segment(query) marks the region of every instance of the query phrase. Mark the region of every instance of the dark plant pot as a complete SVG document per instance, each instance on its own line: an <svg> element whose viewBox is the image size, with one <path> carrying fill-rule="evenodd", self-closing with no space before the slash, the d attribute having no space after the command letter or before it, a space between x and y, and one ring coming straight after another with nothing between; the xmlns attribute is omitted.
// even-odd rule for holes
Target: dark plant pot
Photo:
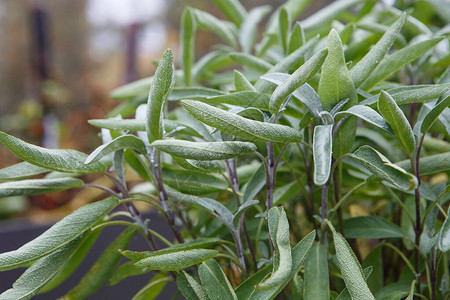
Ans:
<svg viewBox="0 0 450 300"><path fill-rule="evenodd" d="M124 230L124 226L111 226L104 229L86 257L75 272L63 283L55 289L47 293L41 295L37 295L32 299L41 300L56 299L64 295L72 288L77 285L82 277L90 268L108 245ZM27 221L17 220L10 220L0 223L0 253L15 250L44 232L52 225L35 225ZM152 273L130 277L113 286L104 285L101 289L85 299L130 299L142 288L149 282L153 275ZM171 240L172 235L166 222L159 214L152 212L143 216L151 220L149 226ZM0 293L12 287L13 282L18 279L25 269L21 268L4 272L0 272ZM148 251L149 247L147 242L141 235L136 234L130 242L129 249L143 251ZM171 281L159 295L158 299L171 299L177 290L175 284ZM127 261L124 257L123 261Z"/></svg>

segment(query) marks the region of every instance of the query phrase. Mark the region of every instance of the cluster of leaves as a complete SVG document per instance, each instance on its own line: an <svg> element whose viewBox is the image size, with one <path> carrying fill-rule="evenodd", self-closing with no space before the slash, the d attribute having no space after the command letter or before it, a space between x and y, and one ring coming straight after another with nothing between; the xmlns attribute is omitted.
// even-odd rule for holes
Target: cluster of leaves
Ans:
<svg viewBox="0 0 450 300"><path fill-rule="evenodd" d="M450 169L450 113L449 26L430 25L430 14L450 21L446 1L430 0L408 8L413 14L403 13L410 1L402 1L401 10L381 2L366 0L338 0L300 22L293 22L312 0L289 0L270 15L262 33L258 31L271 10L269 6L259 6L248 11L236 0L214 0L229 22L189 6L183 11L180 37L180 70L175 70L172 51L165 51L153 76L116 89L111 96L124 102L111 113L111 118L89 121L92 125L101 128L103 144L88 156L77 151L45 149L0 132L0 141L25 162L0 170L0 196L30 195L86 186L102 188L112 195L107 199L86 205L66 217L40 236L15 251L0 254L0 271L29 267L11 288L0 295L0 299L28 299L37 293L51 290L68 278L87 254L103 227L113 225L128 226L111 244L78 285L65 295L63 299L81 299L95 292L107 281L112 285L127 277L158 271L133 299L154 299L168 282L175 280L181 293L188 299L272 299L278 296L288 299L381 299L421 298L446 299L450 292L449 260L450 240L450 221L446 209L450 196L447 180ZM145 202L157 209L170 225L175 241L170 241L157 232L142 218L134 205L136 201ZM219 36L226 44L195 60L195 37L197 30L207 30ZM116 190L84 183L79 177L88 173L102 173L114 182ZM141 234L149 240L149 252L138 252L126 248L133 234ZM128 189L126 172L136 172L142 179L143 183ZM127 211L110 212L121 204ZM181 104L167 111L168 102ZM42 179L27 179L46 172ZM130 260L118 266L122 256Z"/></svg>

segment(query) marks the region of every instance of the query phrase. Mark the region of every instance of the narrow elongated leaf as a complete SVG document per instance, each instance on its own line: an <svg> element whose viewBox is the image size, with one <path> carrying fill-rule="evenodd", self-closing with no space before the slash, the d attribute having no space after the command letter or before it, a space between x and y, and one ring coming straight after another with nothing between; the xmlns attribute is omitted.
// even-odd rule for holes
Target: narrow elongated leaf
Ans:
<svg viewBox="0 0 450 300"><path fill-rule="evenodd" d="M352 298L347 288L348 287L345 287L335 300L352 300ZM366 282L367 281L372 272L373 268L374 267L368 267L363 270L363 271Z"/></svg>
<svg viewBox="0 0 450 300"><path fill-rule="evenodd" d="M290 36L289 38L288 49L288 53L290 54L301 47L301 46L305 44L305 42L304 31L299 22L297 22L294 26Z"/></svg>
<svg viewBox="0 0 450 300"><path fill-rule="evenodd" d="M337 113L336 116L341 115L353 115L363 120L384 130L392 135L394 134L390 126L380 114L371 108L367 106L361 105L354 105L348 109Z"/></svg>
<svg viewBox="0 0 450 300"><path fill-rule="evenodd" d="M391 163L386 157L376 150L369 146L362 146L355 151L351 156L356 159L361 163L369 170L376 175L382 179L387 181L396 187L402 190L407 191L414 190L417 186L417 178L413 175L409 173L398 165Z"/></svg>
<svg viewBox="0 0 450 300"><path fill-rule="evenodd" d="M332 226L331 229L333 233L336 254L337 258L341 272L343 276L346 286L350 294L352 299L359 300L371 299L375 300L375 298L371 292L365 280L365 277L363 273L363 270L351 248L345 239L341 234L336 232Z"/></svg>
<svg viewBox="0 0 450 300"><path fill-rule="evenodd" d="M431 175L449 171L450 169L450 152L440 154L432 155L421 158L419 164L420 175ZM410 160L405 160L395 163L400 167L408 172L412 172Z"/></svg>
<svg viewBox="0 0 450 300"><path fill-rule="evenodd" d="M168 282L172 281L171 280L170 276L162 272L160 272L151 279L149 283L145 285L142 289L137 292L132 299L133 300L152 300L157 299L157 298Z"/></svg>
<svg viewBox="0 0 450 300"><path fill-rule="evenodd" d="M174 83L174 61L172 50L167 50L163 55L154 76L148 98L146 120L146 128L149 142L153 142L154 140L161 139L163 134L163 110L165 102L171 90Z"/></svg>
<svg viewBox="0 0 450 300"><path fill-rule="evenodd" d="M269 290L264 290L256 289L253 283L255 281L252 277L240 285L236 291L239 295L239 299L265 300L270 299L274 299L285 287L299 271L303 265L306 258L313 244L316 234L314 230L306 236L293 248L291 252L292 258L292 263L291 274L287 277L283 283L278 286L278 288ZM253 284L253 290L250 286ZM260 273L256 273L255 276Z"/></svg>
<svg viewBox="0 0 450 300"><path fill-rule="evenodd" d="M286 8L282 7L281 8L279 14L279 21L278 19L279 25L279 29L278 34L281 46L284 51L284 53L287 53L288 49L288 39L290 31L290 22L291 24L290 16Z"/></svg>
<svg viewBox="0 0 450 300"><path fill-rule="evenodd" d="M258 204L260 202L257 200L250 200L248 201L247 201L240 206L236 212L233 217L233 224L235 228L239 228L239 222L241 218L246 211L253 206Z"/></svg>
<svg viewBox="0 0 450 300"><path fill-rule="evenodd" d="M273 67L273 65L265 60L249 54L237 52L229 53L229 57L235 62L241 65L243 65L262 73L266 72Z"/></svg>
<svg viewBox="0 0 450 300"><path fill-rule="evenodd" d="M271 272L273 268L272 265L268 265L261 269L239 285L236 289L235 291L238 298L239 299L249 299L251 293L255 290L255 286L259 283Z"/></svg>
<svg viewBox="0 0 450 300"><path fill-rule="evenodd" d="M6 197L22 195L36 195L65 190L73 188L82 187L84 183L81 179L70 178L43 179L32 179L0 183L0 197Z"/></svg>
<svg viewBox="0 0 450 300"><path fill-rule="evenodd" d="M183 12L181 19L182 25L180 28L181 61L184 78L184 82L186 86L192 86L192 66L194 61L195 51L196 20L189 7L187 7Z"/></svg>
<svg viewBox="0 0 450 300"><path fill-rule="evenodd" d="M266 178L265 169L263 164L261 164L254 172L245 186L243 201L246 202L250 200L253 200L255 196L259 193L264 186L266 182Z"/></svg>
<svg viewBox="0 0 450 300"><path fill-rule="evenodd" d="M101 219L112 209L119 203L117 198L111 197L104 200L86 205L80 208L64 218L42 234L33 240L16 250L0 254L0 271L8 270L23 266L62 247L75 239L86 231Z"/></svg>
<svg viewBox="0 0 450 300"><path fill-rule="evenodd" d="M405 12L395 23L390 26L383 36L371 49L350 71L351 76L355 86L359 87L369 76L389 50L396 39L404 23L406 18Z"/></svg>
<svg viewBox="0 0 450 300"><path fill-rule="evenodd" d="M243 21L239 34L239 41L241 46L244 53L250 53L256 40L257 34L258 25L271 9L271 7L267 5L263 5L265 6L260 6L256 7L249 11L248 15Z"/></svg>
<svg viewBox="0 0 450 300"><path fill-rule="evenodd" d="M204 289L203 288L194 278L184 271L177 273L176 281L177 279L177 285L180 291L187 300L207 300L209 299Z"/></svg>
<svg viewBox="0 0 450 300"><path fill-rule="evenodd" d="M266 123L247 119L223 110L197 101L187 100L183 100L182 103L185 108L195 117L206 124L215 127L223 132L227 133L246 140L255 141L292 142L299 142L302 138L300 132L287 126L276 124Z"/></svg>
<svg viewBox="0 0 450 300"><path fill-rule="evenodd" d="M285 185L275 189L273 196L274 200L274 205L280 205L289 200L300 193L302 187L295 181L293 181Z"/></svg>
<svg viewBox="0 0 450 300"><path fill-rule="evenodd" d="M276 236L276 240L272 241L276 244L276 251L278 252L279 262L278 267L274 266L274 269L270 277L258 285L256 289L265 290L278 289L290 276L292 265L292 258L289 235L289 224L283 207L274 207L268 212L269 224L274 217L278 222L276 229L276 232L270 232L270 236ZM271 229L269 226L269 232Z"/></svg>
<svg viewBox="0 0 450 300"><path fill-rule="evenodd" d="M253 143L236 141L214 142L193 142L181 140L169 139L164 140L157 140L150 145L164 152L177 156L189 159L204 160L223 160L255 152L257 147Z"/></svg>
<svg viewBox="0 0 450 300"><path fill-rule="evenodd" d="M375 69L370 75L360 86L361 89L367 91L369 90L381 81L387 78L398 70L405 65L411 62L425 54L429 50L432 48L444 38L439 37L438 38L434 38L411 45L401 49L386 57L381 61Z"/></svg>
<svg viewBox="0 0 450 300"><path fill-rule="evenodd" d="M344 220L344 230L346 238L371 238L375 239L392 238L404 238L404 233L400 227L388 221L384 218L375 216L363 216L351 218Z"/></svg>
<svg viewBox="0 0 450 300"><path fill-rule="evenodd" d="M225 92L217 89L203 87L199 86L200 87L174 87L171 91L167 99L169 101L178 101L184 99L188 99L207 98L226 94Z"/></svg>
<svg viewBox="0 0 450 300"><path fill-rule="evenodd" d="M329 299L329 282L328 269L327 252L323 245L316 243L311 249L307 258L305 261L304 289L303 300Z"/></svg>
<svg viewBox="0 0 450 300"><path fill-rule="evenodd" d="M449 218L450 208L447 213L447 217L440 231L439 236L439 240L438 244L439 250L440 250L445 253L446 252L450 250L450 216Z"/></svg>
<svg viewBox="0 0 450 300"><path fill-rule="evenodd" d="M134 228L127 228L107 247L98 259L77 285L66 294L62 299L83 299L92 294L102 287L102 286L109 278L122 257L118 251L118 249L122 249L127 247L131 239L136 232Z"/></svg>
<svg viewBox="0 0 450 300"><path fill-rule="evenodd" d="M219 265L215 260L210 259L202 263L198 270L199 275L202 285L205 289L208 296L211 300L215 300L232 299L237 300L237 297L230 283L222 270Z"/></svg>
<svg viewBox="0 0 450 300"><path fill-rule="evenodd" d="M204 172L221 173L226 172L226 169L223 161L214 160L210 161L202 161L198 160L186 159L172 155L172 159L179 165L185 169L189 170L200 171Z"/></svg>
<svg viewBox="0 0 450 300"><path fill-rule="evenodd" d="M146 267L153 270L178 271L212 258L218 255L219 252L216 250L204 249L194 249L190 250L186 250L162 254L155 254L141 260L135 263L136 266L141 267Z"/></svg>
<svg viewBox="0 0 450 300"><path fill-rule="evenodd" d="M61 172L78 173L84 174L86 173L105 172L105 167L101 162L94 163L88 166L84 164L87 155L76 150L54 149L48 149L27 143L17 138L2 132L0 132L0 141L11 151L17 156L27 162L40 167Z"/></svg>
<svg viewBox="0 0 450 300"><path fill-rule="evenodd" d="M441 113L447 108L450 106L450 92L447 92L447 93L443 95L443 99L438 102L433 109L430 110L423 120L421 127L421 131L423 135L424 134L429 131L429 130L434 123L438 118Z"/></svg>
<svg viewBox="0 0 450 300"><path fill-rule="evenodd" d="M51 170L37 166L36 166L27 162L22 162L0 169L0 181L5 181L23 179L44 173L49 172Z"/></svg>
<svg viewBox="0 0 450 300"><path fill-rule="evenodd" d="M313 56L298 69L285 81L275 89L270 99L270 111L273 113L277 113L280 107L287 97L302 85L306 82L319 71L328 53L328 49L322 49Z"/></svg>
<svg viewBox="0 0 450 300"><path fill-rule="evenodd" d="M221 20L212 15L206 12L196 9L192 9L196 17L197 24L199 28L211 31L214 33L227 43L234 48L238 47L237 46L236 38L232 29L234 25L226 21Z"/></svg>
<svg viewBox="0 0 450 300"><path fill-rule="evenodd" d="M197 172L184 170L180 170L170 169L167 168L163 170L163 179L164 183L182 192L185 192L191 194L203 194L211 192L218 192L222 191L228 187L228 183L220 177L213 174L206 174L203 172Z"/></svg>
<svg viewBox="0 0 450 300"><path fill-rule="evenodd" d="M133 261L129 261L120 265L115 269L110 278L108 282L108 286L112 286L131 276L141 275L147 273L151 271L145 267L139 267L135 266Z"/></svg>
<svg viewBox="0 0 450 300"><path fill-rule="evenodd" d="M268 95L263 93L257 92L246 91L244 92L239 92L213 97L208 98L205 102L209 103L228 104L244 107L251 107L261 109L267 111L269 107L269 103L270 99Z"/></svg>
<svg viewBox="0 0 450 300"><path fill-rule="evenodd" d="M256 92L256 89L251 83L242 73L237 70L234 70L234 83L236 91L239 92L249 91L252 92L252 91Z"/></svg>
<svg viewBox="0 0 450 300"><path fill-rule="evenodd" d="M13 283L13 287L0 295L0 300L23 300L32 298L34 295L50 281L52 277L56 275L62 268L67 260L72 257L83 240L83 236L80 236L56 251L49 255L40 259L29 268Z"/></svg>
<svg viewBox="0 0 450 300"><path fill-rule="evenodd" d="M318 92L321 101L325 110L329 111L341 101L348 98L349 100L343 109L347 109L357 103L357 98L356 91L345 61L341 40L338 33L332 28L327 40L328 55L323 63ZM354 142L356 130L356 118L348 118L341 126L335 135L333 143L333 157L337 158L350 151Z"/></svg>
<svg viewBox="0 0 450 300"><path fill-rule="evenodd" d="M132 149L144 154L146 153L146 147L143 141L139 138L133 135L121 135L110 142L99 147L94 150L86 159L85 164L90 164L96 162L105 156L116 151L126 149Z"/></svg>
<svg viewBox="0 0 450 300"><path fill-rule="evenodd" d="M414 153L415 149L415 138L411 126L408 121L406 117L395 101L387 92L381 91L378 102L378 108L381 113L387 122L390 126L403 147L406 151L407 155L410 156Z"/></svg>
<svg viewBox="0 0 450 300"><path fill-rule="evenodd" d="M247 16L247 13L245 9L242 5L239 0L213 0L215 4L216 4L229 20L236 24L237 26L241 25L241 24Z"/></svg>
<svg viewBox="0 0 450 300"><path fill-rule="evenodd" d="M139 96L145 96L148 92L151 86L153 80L153 76L147 77L127 84L113 90L110 95L113 98L119 100L130 100Z"/></svg>
<svg viewBox="0 0 450 300"><path fill-rule="evenodd" d="M321 185L325 184L328 180L330 176L331 165L332 157L332 135L333 125L317 125L314 129L313 146L314 168L314 183L317 185Z"/></svg>

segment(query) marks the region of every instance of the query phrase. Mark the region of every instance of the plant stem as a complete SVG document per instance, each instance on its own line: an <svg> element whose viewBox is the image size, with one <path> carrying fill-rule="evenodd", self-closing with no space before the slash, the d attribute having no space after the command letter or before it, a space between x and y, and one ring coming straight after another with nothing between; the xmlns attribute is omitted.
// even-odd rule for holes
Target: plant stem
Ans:
<svg viewBox="0 0 450 300"><path fill-rule="evenodd" d="M434 246L431 250L430 254L431 266L430 270L431 284L431 300L435 300L436 296L436 291L437 275L436 256L436 249Z"/></svg>
<svg viewBox="0 0 450 300"><path fill-rule="evenodd" d="M103 190L120 199L121 198L119 194L114 191L113 190L103 186L95 184L86 183L85 182L84 187L90 187L99 189Z"/></svg>
<svg viewBox="0 0 450 300"><path fill-rule="evenodd" d="M320 207L321 213L322 222L326 220L327 220L327 208L328 192L328 188L330 183L330 179L322 186L321 205L321 209ZM324 228L321 238L322 243L325 243L326 239L327 232L327 228Z"/></svg>
<svg viewBox="0 0 450 300"><path fill-rule="evenodd" d="M275 168L274 150L273 143L271 142L266 142L268 157L268 169L266 181L267 199L267 213L273 206L273 193L274 187L275 176L274 172L275 172L274 166Z"/></svg>
<svg viewBox="0 0 450 300"><path fill-rule="evenodd" d="M333 180L333 186L335 202L335 205L339 203L341 194L340 191L342 168L341 169L342 164L340 164L338 169L332 174ZM342 235L344 235L343 217L341 208L339 207L337 210L337 214L338 220L339 230ZM339 172L339 177L338 179L337 172Z"/></svg>
<svg viewBox="0 0 450 300"><path fill-rule="evenodd" d="M235 233L237 234L233 234L234 239L236 244L236 249L238 257L240 264L243 269L244 272L246 272L246 266L245 259L243 251L243 247L241 239L240 233Z"/></svg>

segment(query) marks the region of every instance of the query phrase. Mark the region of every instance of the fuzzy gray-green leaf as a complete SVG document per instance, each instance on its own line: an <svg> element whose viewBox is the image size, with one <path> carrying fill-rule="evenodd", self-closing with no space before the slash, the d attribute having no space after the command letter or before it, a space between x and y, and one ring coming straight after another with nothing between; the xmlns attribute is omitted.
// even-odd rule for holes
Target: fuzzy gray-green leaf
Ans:
<svg viewBox="0 0 450 300"><path fill-rule="evenodd" d="M242 25L240 29L239 36L239 41L241 46L244 53L250 53L257 37L257 32L258 26L267 13L270 13L271 7L267 5L263 5L265 6L260 6L256 7L249 11L248 16L243 20Z"/></svg>
<svg viewBox="0 0 450 300"><path fill-rule="evenodd" d="M349 218L344 220L344 230L346 238L370 238L374 239L393 238L404 238L404 233L400 227L390 222L384 218L375 216L362 216L358 217Z"/></svg>
<svg viewBox="0 0 450 300"><path fill-rule="evenodd" d="M431 175L449 171L450 169L450 152L426 156L420 159L419 166L420 174L425 176L427 175ZM412 172L410 160L403 160L395 164L402 168L408 172Z"/></svg>
<svg viewBox="0 0 450 300"><path fill-rule="evenodd" d="M443 99L438 102L428 113L423 120L421 127L421 131L424 135L431 127L438 118L441 113L447 108L450 106L450 91L443 95Z"/></svg>
<svg viewBox="0 0 450 300"><path fill-rule="evenodd" d="M317 125L314 129L313 146L314 168L314 183L317 185L324 185L328 180L330 176L331 165L332 159L332 135L333 125Z"/></svg>
<svg viewBox="0 0 450 300"><path fill-rule="evenodd" d="M247 119L238 115L223 110L197 101L187 100L183 100L182 103L185 108L195 117L204 123L211 126L215 127L223 132L227 133L246 140L256 141L291 142L299 142L302 138L300 132L290 127L282 125L261 122Z"/></svg>
<svg viewBox="0 0 450 300"><path fill-rule="evenodd" d="M6 181L23 179L44 173L50 172L50 170L45 168L40 167L26 162L22 162L0 169L0 181Z"/></svg>
<svg viewBox="0 0 450 300"><path fill-rule="evenodd" d="M233 52L229 54L229 56L233 61L244 66L246 66L259 72L264 73L266 72L273 67L273 65L267 61L263 59L257 57L246 53L234 52Z"/></svg>
<svg viewBox="0 0 450 300"><path fill-rule="evenodd" d="M247 16L247 13L245 9L242 5L239 0L213 0L214 2L226 16L227 18L238 26L242 23Z"/></svg>
<svg viewBox="0 0 450 300"><path fill-rule="evenodd" d="M180 36L181 44L181 60L182 68L184 76L184 82L186 86L192 86L192 68L194 60L195 52L195 44L196 24L196 20L192 13L190 8L188 6L183 12L181 19L182 24L181 29Z"/></svg>
<svg viewBox="0 0 450 300"><path fill-rule="evenodd" d="M79 179L68 177L70 178L41 179L32 179L0 183L0 198L5 197L15 196L22 195L36 195L65 190L73 188L83 187L83 181Z"/></svg>
<svg viewBox="0 0 450 300"><path fill-rule="evenodd" d="M354 105L348 109L337 113L336 116L341 115L353 115L367 122L384 130L393 136L393 131L389 125L378 112L367 106L361 105Z"/></svg>
<svg viewBox="0 0 450 300"><path fill-rule="evenodd" d="M171 90L174 83L174 60L172 50L167 50L163 55L154 76L148 98L146 120L146 128L149 141L152 142L155 140L161 139L163 134L163 110L165 102Z"/></svg>
<svg viewBox="0 0 450 300"><path fill-rule="evenodd" d="M234 70L234 80L235 90L238 92L250 91L251 92L256 92L256 89L248 79L242 73L237 70Z"/></svg>
<svg viewBox="0 0 450 300"><path fill-rule="evenodd" d="M328 267L327 252L325 248L322 244L316 243L311 249L305 261L304 286L304 292L303 299L306 300L329 299L329 282Z"/></svg>
<svg viewBox="0 0 450 300"><path fill-rule="evenodd" d="M204 289L194 278L184 271L177 273L176 279L177 283L177 285L180 291L187 300L207 300L209 299Z"/></svg>
<svg viewBox="0 0 450 300"><path fill-rule="evenodd" d="M251 107L261 109L267 111L269 108L269 103L270 99L267 94L254 91L244 91L242 92L237 92L208 98L205 102L209 103L228 104L244 107Z"/></svg>
<svg viewBox="0 0 450 300"><path fill-rule="evenodd" d="M85 164L90 164L96 162L108 154L119 150L128 149L132 149L144 154L146 153L146 147L143 141L139 138L133 135L121 135L110 142L99 147L94 150L86 159Z"/></svg>
<svg viewBox="0 0 450 300"><path fill-rule="evenodd" d="M202 285L205 289L208 295L211 300L221 300L225 299L230 300L237 300L237 297L230 283L222 270L219 265L216 261L211 259L206 261L202 263L198 270L199 275Z"/></svg>
<svg viewBox="0 0 450 300"><path fill-rule="evenodd" d="M77 238L105 216L106 214L118 204L118 199L112 197L101 201L89 204L82 207L64 218L42 234L33 240L27 243L18 249L0 254L0 270L3 271L12 269L23 266L60 248Z"/></svg>
<svg viewBox="0 0 450 300"><path fill-rule="evenodd" d="M439 250L440 250L445 253L449 251L450 249L450 218L449 216L450 212L450 208L447 213L447 217L445 220L444 224L443 224L439 234L439 240L438 244Z"/></svg>
<svg viewBox="0 0 450 300"><path fill-rule="evenodd" d="M87 155L76 150L56 149L48 149L27 143L17 138L2 132L0 132L0 141L11 151L17 156L27 162L40 167L61 172L78 173L86 173L105 172L105 166L99 162L92 164L88 166L84 164Z"/></svg>
<svg viewBox="0 0 450 300"><path fill-rule="evenodd" d="M232 47L236 48L237 46L236 38L232 29L234 25L226 21L221 20L210 14L204 11L196 9L192 9L192 11L195 15L198 27L199 28L211 31L217 35Z"/></svg>

